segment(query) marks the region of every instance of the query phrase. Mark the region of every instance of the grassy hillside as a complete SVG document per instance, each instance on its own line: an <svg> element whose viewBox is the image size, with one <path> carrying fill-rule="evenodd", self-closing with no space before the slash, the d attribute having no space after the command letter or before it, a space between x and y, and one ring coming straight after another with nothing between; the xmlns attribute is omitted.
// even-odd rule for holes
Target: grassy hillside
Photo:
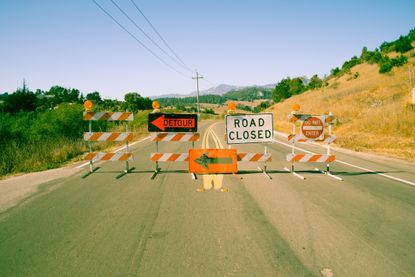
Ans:
<svg viewBox="0 0 415 277"><path fill-rule="evenodd" d="M276 129L285 132L290 132L292 127L287 121L287 116L291 111L292 104L300 103L302 112L317 114L332 112L338 117L338 122L334 128L334 133L338 135L337 145L357 151L373 152L404 159L415 161L415 105L410 103L412 89L415 85L415 48L404 55L408 57L408 63L400 67L394 67L391 72L384 74L379 74L379 64L361 64L354 66L349 74L345 74L340 77L330 79L327 86L319 89L306 91L302 94L294 96L268 109L275 114L275 121ZM395 57L397 53L391 52L388 56Z"/></svg>

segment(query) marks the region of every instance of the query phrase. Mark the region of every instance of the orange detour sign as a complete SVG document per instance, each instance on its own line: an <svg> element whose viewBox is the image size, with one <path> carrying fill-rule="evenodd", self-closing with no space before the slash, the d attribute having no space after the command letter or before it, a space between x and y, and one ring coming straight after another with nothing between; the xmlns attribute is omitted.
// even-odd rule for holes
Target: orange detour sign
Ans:
<svg viewBox="0 0 415 277"><path fill-rule="evenodd" d="M193 173L202 174L229 173L237 173L237 153L236 149L189 149L189 172Z"/></svg>
<svg viewBox="0 0 415 277"><path fill-rule="evenodd" d="M324 118L319 116L311 116L304 120L301 126L301 133L304 137L306 139L312 139L317 140L324 139Z"/></svg>

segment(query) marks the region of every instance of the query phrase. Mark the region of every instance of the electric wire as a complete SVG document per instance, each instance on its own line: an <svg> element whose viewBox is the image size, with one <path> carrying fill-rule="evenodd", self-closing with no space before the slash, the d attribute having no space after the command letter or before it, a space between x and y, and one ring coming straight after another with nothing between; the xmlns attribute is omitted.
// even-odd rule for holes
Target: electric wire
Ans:
<svg viewBox="0 0 415 277"><path fill-rule="evenodd" d="M135 7L138 11L144 18L161 40L165 45L172 53L187 69L193 73L194 73L194 70L193 70L183 62L183 61L169 45L167 42L161 35L150 21L144 14L142 11L135 2L134 0L130 0Z"/></svg>
<svg viewBox="0 0 415 277"><path fill-rule="evenodd" d="M98 7L109 17L121 28L126 32L138 43L149 52L156 58L161 62L172 70L179 74L185 78L189 78L189 77L182 73L165 61L155 53L143 43L133 34L129 31L119 22L108 12L100 5L94 0L91 1Z"/></svg>
<svg viewBox="0 0 415 277"><path fill-rule="evenodd" d="M194 73L185 66L174 58L168 53L156 42L140 27L138 25L120 6L113 0L110 0L125 17L144 35L160 50L174 62L178 65L182 67L183 69L187 70L191 73Z"/></svg>

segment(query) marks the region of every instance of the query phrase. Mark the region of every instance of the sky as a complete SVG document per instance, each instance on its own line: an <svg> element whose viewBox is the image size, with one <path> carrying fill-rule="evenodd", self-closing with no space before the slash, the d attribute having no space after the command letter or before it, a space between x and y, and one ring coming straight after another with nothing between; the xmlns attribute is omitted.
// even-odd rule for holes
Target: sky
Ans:
<svg viewBox="0 0 415 277"><path fill-rule="evenodd" d="M224 83L240 86L274 84L286 77L307 76L328 74L332 68L339 66L354 55L359 55L365 45L370 51L385 41L394 40L415 28L415 1L363 1L343 1L221 0L198 1L192 0L112 0L171 57L162 52L125 17L110 0L95 0L138 40L133 38L100 9L92 0L0 0L0 92L12 92L22 86L23 78L31 90L41 89L46 90L55 85L78 89L85 94L98 90L103 98L123 99L125 93L137 92L144 96L153 96L173 93L186 94L196 90L196 82L192 78L196 70L205 78L199 81L201 90ZM132 1L137 5L172 49L186 65L187 69L176 60L135 7ZM146 45L162 62L142 46L137 40Z"/></svg>

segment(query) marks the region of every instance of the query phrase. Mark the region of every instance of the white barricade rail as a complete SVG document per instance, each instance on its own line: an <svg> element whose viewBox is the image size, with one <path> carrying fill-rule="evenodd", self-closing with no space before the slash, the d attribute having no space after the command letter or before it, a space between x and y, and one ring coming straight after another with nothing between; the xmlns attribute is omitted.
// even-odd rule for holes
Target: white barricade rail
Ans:
<svg viewBox="0 0 415 277"><path fill-rule="evenodd" d="M200 137L200 133L152 133L150 137L151 141L162 142L178 141L179 142L191 142L198 141Z"/></svg>
<svg viewBox="0 0 415 277"><path fill-rule="evenodd" d="M92 121L102 120L103 121L133 121L133 113L131 112L84 112L83 115L83 120Z"/></svg>
<svg viewBox="0 0 415 277"><path fill-rule="evenodd" d="M84 140L87 141L114 141L121 142L132 141L133 139L133 133L125 132L90 132L92 133L87 132L85 133L84 134Z"/></svg>
<svg viewBox="0 0 415 277"><path fill-rule="evenodd" d="M84 159L87 160L91 160L95 162L100 160L107 161L122 161L133 160L133 157L131 152L127 152L121 153L122 152L107 153L103 152L100 152L96 153L87 153L84 155Z"/></svg>

